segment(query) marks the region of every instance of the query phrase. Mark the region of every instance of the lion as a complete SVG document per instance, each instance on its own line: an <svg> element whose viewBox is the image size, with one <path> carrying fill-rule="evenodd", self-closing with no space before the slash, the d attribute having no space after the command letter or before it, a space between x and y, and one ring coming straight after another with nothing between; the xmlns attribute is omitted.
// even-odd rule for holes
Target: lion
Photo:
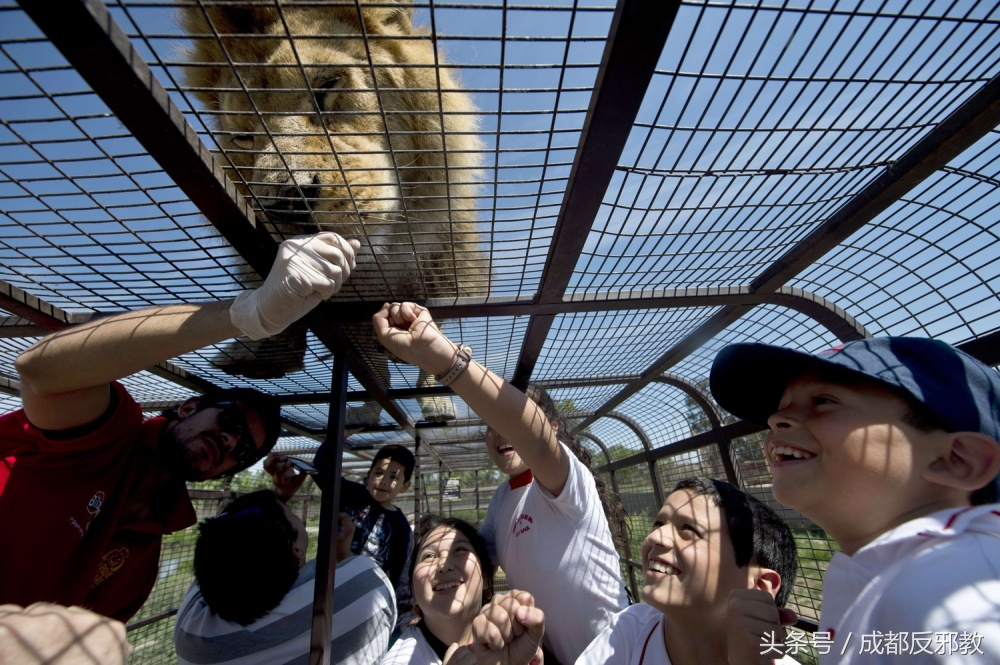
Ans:
<svg viewBox="0 0 1000 665"><path fill-rule="evenodd" d="M313 4L281 0L267 3L237 2L179 7L181 25L193 40L185 70L186 81L214 120L213 132L230 178L245 197L265 212L276 238L328 230L362 241L358 265L347 285L355 296L394 300L483 295L490 279L476 226L475 195L482 147L477 135L477 109L452 72L442 66L428 29L414 27L412 1L346 0ZM306 344L305 326L299 325L276 337L256 342L233 342L215 362L228 373L255 378L275 378L302 369ZM387 360L367 323L342 326L367 357L385 386L390 385ZM450 396L419 399L424 419L437 423L456 417ZM381 408L373 402L348 410L348 427L377 424ZM421 373L418 385L434 385L433 378Z"/></svg>

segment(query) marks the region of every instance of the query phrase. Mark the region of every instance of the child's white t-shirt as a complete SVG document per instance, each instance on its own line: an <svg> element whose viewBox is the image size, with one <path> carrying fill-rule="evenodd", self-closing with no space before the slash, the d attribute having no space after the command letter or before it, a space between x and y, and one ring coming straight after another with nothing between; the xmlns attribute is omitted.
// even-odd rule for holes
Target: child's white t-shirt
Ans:
<svg viewBox="0 0 1000 665"><path fill-rule="evenodd" d="M948 509L910 521L882 535L850 557L838 551L833 557L823 581L823 601L818 634L829 634L831 644L827 654L820 653L820 663L846 665L896 659L909 665L929 663L1000 663L1000 503L961 509Z"/></svg>
<svg viewBox="0 0 1000 665"><path fill-rule="evenodd" d="M589 470L563 444L563 453L570 461L570 469L565 486L557 498L532 480L518 477L500 485L489 506L481 530L495 560L505 571L510 588L529 591L546 614L544 644L562 664L572 663L615 614L628 606L628 600L616 551L594 480Z"/></svg>
<svg viewBox="0 0 1000 665"><path fill-rule="evenodd" d="M629 607L615 616L610 624L595 639L576 661L576 665L670 665L670 659L666 649L663 629L664 615L658 610L647 604L641 603ZM798 661L787 655L772 661L776 665L797 665Z"/></svg>
<svg viewBox="0 0 1000 665"><path fill-rule="evenodd" d="M382 660L380 665L441 665L442 660L434 651L417 626L408 626Z"/></svg>

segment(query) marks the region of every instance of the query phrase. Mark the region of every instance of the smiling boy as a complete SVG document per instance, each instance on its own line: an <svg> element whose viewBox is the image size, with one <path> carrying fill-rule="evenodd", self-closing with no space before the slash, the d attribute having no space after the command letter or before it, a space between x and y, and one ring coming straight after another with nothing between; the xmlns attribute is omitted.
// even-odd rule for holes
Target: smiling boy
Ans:
<svg viewBox="0 0 1000 665"><path fill-rule="evenodd" d="M874 648L876 636L895 635L892 653L905 654L907 663L940 662L953 658L966 662L1000 662L1000 506L995 504L1000 457L1000 375L971 356L936 340L899 337L855 341L814 356L787 349L759 344L735 344L720 351L711 370L711 390L719 405L743 419L769 425L764 450L772 469L774 498L812 519L840 544L843 552L834 555L825 578L820 629L834 641L821 663L859 663L894 657Z"/></svg>
<svg viewBox="0 0 1000 665"><path fill-rule="evenodd" d="M351 545L351 552L373 558L388 576L395 589L399 617L409 611L412 601L406 574L413 542L413 532L403 511L394 503L399 494L410 487L410 479L415 467L415 459L412 453L403 446L393 444L381 448L374 457L364 485L344 479L341 485L340 510L350 516L357 529Z"/></svg>
<svg viewBox="0 0 1000 665"><path fill-rule="evenodd" d="M679 482L654 519L652 530L642 543L643 580L642 603L631 606L615 616L578 659L576 665L700 665L704 663L772 662L760 656L757 615L787 624L794 621L794 613L783 608L794 583L797 566L795 541L787 525L769 507L725 482L707 478L692 478ZM778 663L795 663L788 656Z"/></svg>

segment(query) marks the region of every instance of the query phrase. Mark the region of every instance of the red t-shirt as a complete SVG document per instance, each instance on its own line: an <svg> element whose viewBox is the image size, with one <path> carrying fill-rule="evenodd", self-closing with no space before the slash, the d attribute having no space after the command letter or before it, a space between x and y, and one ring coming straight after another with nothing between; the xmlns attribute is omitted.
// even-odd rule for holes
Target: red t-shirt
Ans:
<svg viewBox="0 0 1000 665"><path fill-rule="evenodd" d="M0 603L26 605L39 600L86 607L125 622L143 605L156 579L162 535L188 527L197 521L183 480L164 479L155 466L155 450L165 421L158 417L143 423L141 408L120 384L114 383L118 405L99 425L74 438L51 438L30 423L22 409L0 417ZM130 497L142 497L143 514L122 515Z"/></svg>

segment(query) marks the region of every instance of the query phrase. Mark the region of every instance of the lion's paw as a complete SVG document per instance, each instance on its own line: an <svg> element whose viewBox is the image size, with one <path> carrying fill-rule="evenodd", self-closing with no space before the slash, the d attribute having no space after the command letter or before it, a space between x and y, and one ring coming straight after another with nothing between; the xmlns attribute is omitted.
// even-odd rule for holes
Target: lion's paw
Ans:
<svg viewBox="0 0 1000 665"><path fill-rule="evenodd" d="M445 397L435 396L431 397L420 398L419 401L424 419L428 422L435 423L443 423L456 419L456 412L454 403L450 397Z"/></svg>
<svg viewBox="0 0 1000 665"><path fill-rule="evenodd" d="M345 429L362 429L379 425L382 408L377 402L365 402L361 407L347 407L346 412Z"/></svg>

